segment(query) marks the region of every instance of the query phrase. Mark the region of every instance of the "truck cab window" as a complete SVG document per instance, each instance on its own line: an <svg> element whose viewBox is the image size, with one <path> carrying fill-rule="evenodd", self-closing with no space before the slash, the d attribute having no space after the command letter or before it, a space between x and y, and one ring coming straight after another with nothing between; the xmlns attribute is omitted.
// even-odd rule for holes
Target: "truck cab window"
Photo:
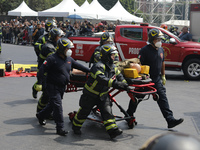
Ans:
<svg viewBox="0 0 200 150"><path fill-rule="evenodd" d="M129 39L136 40L143 40L143 29L141 28L121 28L120 30L121 36L122 36Z"/></svg>

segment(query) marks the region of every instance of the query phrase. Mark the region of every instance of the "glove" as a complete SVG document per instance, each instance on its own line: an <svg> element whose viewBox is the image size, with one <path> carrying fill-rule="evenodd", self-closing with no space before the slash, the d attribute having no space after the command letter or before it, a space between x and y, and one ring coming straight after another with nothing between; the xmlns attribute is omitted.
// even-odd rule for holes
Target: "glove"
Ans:
<svg viewBox="0 0 200 150"><path fill-rule="evenodd" d="M42 91L42 85L40 84L35 84L34 87L36 91Z"/></svg>
<svg viewBox="0 0 200 150"><path fill-rule="evenodd" d="M166 84L166 80L165 75L162 75L162 84L165 85Z"/></svg>
<svg viewBox="0 0 200 150"><path fill-rule="evenodd" d="M128 86L128 84L123 82L119 82L115 81L115 83L114 81L112 87L116 89L120 89L127 90Z"/></svg>

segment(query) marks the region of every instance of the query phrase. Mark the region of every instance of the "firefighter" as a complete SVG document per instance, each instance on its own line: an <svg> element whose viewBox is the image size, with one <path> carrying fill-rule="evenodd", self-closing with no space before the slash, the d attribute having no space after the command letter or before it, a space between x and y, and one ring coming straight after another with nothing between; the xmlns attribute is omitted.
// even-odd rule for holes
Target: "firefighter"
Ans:
<svg viewBox="0 0 200 150"><path fill-rule="evenodd" d="M163 115L167 122L168 126L168 128L172 128L182 123L183 119L182 118L178 119L173 118L173 113L170 109L168 102L168 100L166 94L166 90L164 86L166 82L165 73L164 53L164 51L162 47L161 48L162 44L161 39L163 38L163 34L160 30L156 29L151 29L148 34L148 45L147 45L140 50L138 58L139 58L142 65L149 65L150 67L150 71L149 73L153 83L155 83L154 87L157 89L157 94L159 95L159 99L157 103ZM138 103L131 100L130 101L129 106L127 112L130 116L133 116L133 114L136 110L137 106Z"/></svg>
<svg viewBox="0 0 200 150"><path fill-rule="evenodd" d="M96 28L96 32L101 32L99 27L102 26L104 27L103 23L99 22L101 23L97 23L99 24L94 28Z"/></svg>
<svg viewBox="0 0 200 150"><path fill-rule="evenodd" d="M46 59L39 70L37 77L38 79L38 83L36 86L38 90L41 90L43 81L45 75L43 74L47 73L46 80L47 86L47 90L49 97L49 102L45 108L41 111L36 114L36 116L38 120L41 125L45 125L46 124L46 120L45 120L53 111L53 116L56 124L57 134L63 136L65 136L68 132L64 130L64 121L63 117L62 100L64 92L66 88L66 86L70 80L69 78L71 69L74 68L81 70L85 72L89 72L88 68L78 63L71 57L70 57L72 53L71 48L75 47L74 46L72 42L69 39L65 38L60 38L57 43L57 51Z"/></svg>
<svg viewBox="0 0 200 150"><path fill-rule="evenodd" d="M1 46L2 34L2 29L0 24L0 55L1 53Z"/></svg>
<svg viewBox="0 0 200 150"><path fill-rule="evenodd" d="M136 25L136 22L134 21L131 22L132 25Z"/></svg>
<svg viewBox="0 0 200 150"><path fill-rule="evenodd" d="M50 20L46 22L45 25L45 31L46 33L45 34L40 36L38 40L34 43L34 49L38 57L39 57L40 52L42 48L42 44L43 46L46 42L49 36L49 32L51 29L56 27L56 24L51 20Z"/></svg>
<svg viewBox="0 0 200 150"><path fill-rule="evenodd" d="M52 21L47 21L45 25L45 30L46 34L40 36L36 43L34 45L34 49L38 57L38 62L39 60L40 55L39 57L39 55L42 49L42 46L45 44L49 37L49 33L52 28L56 27L56 24ZM36 100L37 96L37 92L34 88L34 86L33 84L32 90L32 94L33 98L35 98ZM38 69L39 71L39 67L38 65ZM42 61L43 63L43 60Z"/></svg>
<svg viewBox="0 0 200 150"><path fill-rule="evenodd" d="M159 134L152 137L147 140L140 149L141 150L199 150L200 146L200 140L197 138L191 135L182 133L174 132L168 132L170 133Z"/></svg>
<svg viewBox="0 0 200 150"><path fill-rule="evenodd" d="M160 27L166 30L168 29L168 28L166 24L161 24L161 26Z"/></svg>
<svg viewBox="0 0 200 150"><path fill-rule="evenodd" d="M93 32L92 29L93 26L92 23L87 21L88 22L84 22L82 26L80 28L80 34L83 35L92 35Z"/></svg>
<svg viewBox="0 0 200 150"><path fill-rule="evenodd" d="M115 57L115 53L117 53L116 47L110 44L106 44L101 47L101 60L97 63L92 66L91 70L90 75L85 85L83 90L83 94L81 95L79 103L80 107L79 111L76 114L73 120L73 124L72 128L75 134L81 134L81 130L82 125L91 111L94 106L97 105L97 106L100 110L105 128L111 138L114 138L119 135L122 134L122 130L118 128L116 124L115 119L112 113L111 104L112 102L110 101L108 91L110 87L113 87L117 89L122 89L127 90L128 86L123 76L113 63Z"/></svg>
<svg viewBox="0 0 200 150"><path fill-rule="evenodd" d="M162 40L163 43L169 43L170 38L171 37L166 34L164 34ZM165 24L161 24L161 26L160 27L166 30L168 30L168 26Z"/></svg>
<svg viewBox="0 0 200 150"><path fill-rule="evenodd" d="M178 30L177 32L178 28L179 27L177 27L173 25L172 25L169 30L170 32L177 36L179 35Z"/></svg>
<svg viewBox="0 0 200 150"><path fill-rule="evenodd" d="M74 27L70 24L70 20L67 19L66 22L66 32L72 32L74 35L75 31Z"/></svg>
<svg viewBox="0 0 200 150"><path fill-rule="evenodd" d="M102 34L100 40L100 44L94 51L90 59L89 66L90 68L91 64L92 63L97 63L100 59L100 47L105 44L113 44L113 37L107 32L106 32ZM115 61L119 61L119 57L118 53L115 53Z"/></svg>
<svg viewBox="0 0 200 150"><path fill-rule="evenodd" d="M42 28L41 23L40 21L37 21L37 26L35 30L33 31L34 45L35 43L38 39L40 36L44 34L44 28ZM37 53L36 54L37 56Z"/></svg>
<svg viewBox="0 0 200 150"><path fill-rule="evenodd" d="M49 33L49 40L48 38L47 42L42 48L39 59L38 65L38 69L39 69L48 56L53 54L54 52L55 54L57 42L59 38L60 39L63 35L64 37L63 31L61 29L57 28L52 28ZM38 102L37 108L37 112L41 111L47 104L49 100L48 94L46 88L46 83L44 78L42 85L43 84L42 94ZM38 92L37 88L38 80L34 85L32 89L33 89L33 95L36 95L37 90Z"/></svg>
<svg viewBox="0 0 200 150"><path fill-rule="evenodd" d="M62 32L63 31L57 28L54 28L50 30L48 35L49 35L48 39L46 40L47 39L42 38L42 42L44 42L44 39L45 41L45 43L43 44L40 45L42 45L41 48L42 48L45 45L45 47L44 48L42 51L42 49L39 51L43 53L39 55L38 60L38 71L41 65L48 55L54 53L52 52L56 52L55 51L56 42L58 39L59 38L65 34ZM35 98L36 100L37 96L37 92L34 87L35 83L32 88L32 94L33 98ZM46 28L48 32L49 29ZM45 44L47 42L49 44L46 44L46 46ZM44 36L45 38L48 36Z"/></svg>

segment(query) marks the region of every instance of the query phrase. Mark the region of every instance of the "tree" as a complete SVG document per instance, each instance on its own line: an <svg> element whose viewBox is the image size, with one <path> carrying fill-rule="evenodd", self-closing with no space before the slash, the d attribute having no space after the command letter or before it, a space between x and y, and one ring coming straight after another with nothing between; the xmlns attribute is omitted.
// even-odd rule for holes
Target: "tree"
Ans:
<svg viewBox="0 0 200 150"><path fill-rule="evenodd" d="M117 2L119 0L108 0L110 1L106 0L99 0L99 2L106 10L110 10Z"/></svg>
<svg viewBox="0 0 200 150"><path fill-rule="evenodd" d="M85 1L86 0L73 0L75 1L77 5L81 6Z"/></svg>
<svg viewBox="0 0 200 150"><path fill-rule="evenodd" d="M16 5L18 7L20 3L20 0L11 0L9 1L5 0L1 0L0 3L0 13L3 14L7 14L7 12L16 8Z"/></svg>

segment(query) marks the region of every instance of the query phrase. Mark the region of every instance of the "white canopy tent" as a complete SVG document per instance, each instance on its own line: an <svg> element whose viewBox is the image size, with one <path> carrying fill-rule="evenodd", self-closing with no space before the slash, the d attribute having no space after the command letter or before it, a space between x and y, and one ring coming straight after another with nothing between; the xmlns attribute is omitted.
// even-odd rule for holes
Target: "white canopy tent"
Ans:
<svg viewBox="0 0 200 150"><path fill-rule="evenodd" d="M41 16L45 16L60 17L77 16L83 18L92 19L96 19L95 15L93 13L89 13L88 14L87 9L84 9L78 6L74 1L75 0L63 0L62 2L55 6L49 9L42 11L38 12L38 15ZM88 4L89 6L89 3Z"/></svg>
<svg viewBox="0 0 200 150"><path fill-rule="evenodd" d="M68 17L76 19L76 15L78 18L89 19L109 20L114 21L118 20L125 21L129 21L142 22L143 20L143 18L135 17L137 16L132 15L125 10L119 1L117 2L113 8L109 11L107 11L97 0L93 0L90 5L87 0L86 0L80 8L78 5L73 1L75 0L63 0L63 1L54 7L51 8L43 11L38 12L38 16L66 17Z"/></svg>
<svg viewBox="0 0 200 150"><path fill-rule="evenodd" d="M111 16L109 16L109 13L97 0L93 0L89 5L89 6L84 8L84 11L88 13L89 14L94 14L97 20L98 19L105 18L105 20L117 20Z"/></svg>
<svg viewBox="0 0 200 150"><path fill-rule="evenodd" d="M38 16L45 16L60 17L66 17L70 14L68 13L73 13L80 8L79 7L73 0L63 0L62 2L55 6L49 9L42 11L38 12Z"/></svg>
<svg viewBox="0 0 200 150"><path fill-rule="evenodd" d="M85 19L96 19L96 14L95 13L91 13L88 9L90 6L90 5L87 0L85 0L85 1L81 6L79 9L77 9L75 13L71 13L70 15L77 15Z"/></svg>
<svg viewBox="0 0 200 150"><path fill-rule="evenodd" d="M121 4L119 0L118 0L116 4L110 9L108 14L115 17L116 18L121 21L127 21L131 22L132 21L139 22L143 22L143 18L138 17L131 14L127 11L126 10Z"/></svg>
<svg viewBox="0 0 200 150"><path fill-rule="evenodd" d="M34 11L28 7L26 3L23 1L16 9L9 11L8 10L8 15L13 16L38 16L38 12Z"/></svg>
<svg viewBox="0 0 200 150"><path fill-rule="evenodd" d="M188 20L170 20L161 24L164 24L169 25L182 26L183 27L184 26L188 26L189 28L190 24L190 21Z"/></svg>

